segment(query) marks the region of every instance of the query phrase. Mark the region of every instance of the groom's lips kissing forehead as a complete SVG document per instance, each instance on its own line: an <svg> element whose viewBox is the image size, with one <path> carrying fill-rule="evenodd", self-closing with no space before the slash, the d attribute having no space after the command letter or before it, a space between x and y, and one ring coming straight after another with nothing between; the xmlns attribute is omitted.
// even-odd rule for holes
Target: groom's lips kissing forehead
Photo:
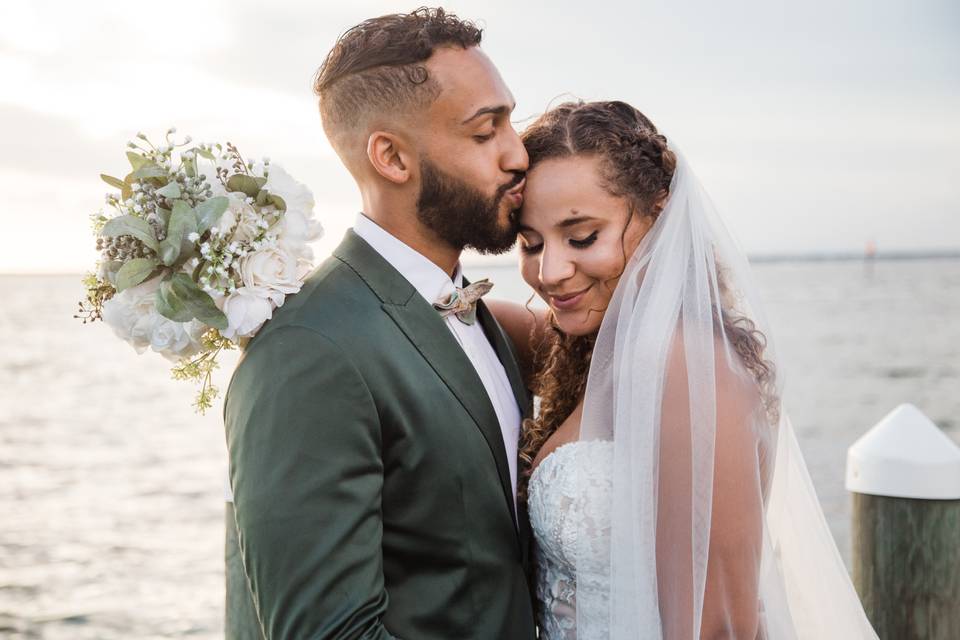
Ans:
<svg viewBox="0 0 960 640"><path fill-rule="evenodd" d="M523 194L526 181L525 176L521 175L518 176L519 180L513 180L516 184L505 192L504 196L510 199L515 209L521 207L523 200Z"/></svg>

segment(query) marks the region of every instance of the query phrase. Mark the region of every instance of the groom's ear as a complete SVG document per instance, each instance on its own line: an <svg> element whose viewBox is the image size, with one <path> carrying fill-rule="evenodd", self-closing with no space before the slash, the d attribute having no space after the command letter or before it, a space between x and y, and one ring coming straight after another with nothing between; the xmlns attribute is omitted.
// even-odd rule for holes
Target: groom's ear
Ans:
<svg viewBox="0 0 960 640"><path fill-rule="evenodd" d="M384 178L398 185L406 183L411 177L411 166L412 156L400 137L393 133L382 131L375 131L370 134L367 144L367 156L374 169Z"/></svg>

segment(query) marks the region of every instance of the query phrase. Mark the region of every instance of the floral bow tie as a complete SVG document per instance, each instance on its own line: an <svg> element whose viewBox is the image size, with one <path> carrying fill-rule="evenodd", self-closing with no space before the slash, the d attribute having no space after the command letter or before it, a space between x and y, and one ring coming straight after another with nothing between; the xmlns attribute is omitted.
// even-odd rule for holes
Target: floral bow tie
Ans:
<svg viewBox="0 0 960 640"><path fill-rule="evenodd" d="M489 280L483 279L472 283L463 288L455 287L455 291L448 296L439 300L432 305L440 312L441 316L445 318L453 313L463 324L472 325L476 319L476 302L484 295L492 289L493 285Z"/></svg>

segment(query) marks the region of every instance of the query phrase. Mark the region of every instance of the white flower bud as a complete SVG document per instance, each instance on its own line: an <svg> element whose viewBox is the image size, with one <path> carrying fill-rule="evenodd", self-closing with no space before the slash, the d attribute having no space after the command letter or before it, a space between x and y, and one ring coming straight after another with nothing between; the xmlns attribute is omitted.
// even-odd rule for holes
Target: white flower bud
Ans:
<svg viewBox="0 0 960 640"><path fill-rule="evenodd" d="M195 243L199 238L200 237L198 233L196 232L191 232L188 236L188 240Z"/></svg>

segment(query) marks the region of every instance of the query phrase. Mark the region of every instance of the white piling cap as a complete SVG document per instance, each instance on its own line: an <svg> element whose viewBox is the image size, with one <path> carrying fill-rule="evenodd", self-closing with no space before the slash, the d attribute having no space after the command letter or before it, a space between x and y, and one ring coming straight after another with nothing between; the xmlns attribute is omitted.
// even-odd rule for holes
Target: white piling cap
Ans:
<svg viewBox="0 0 960 640"><path fill-rule="evenodd" d="M929 499L960 499L960 448L913 404L901 404L864 435L848 449L846 476L846 489L855 493L895 497Z"/></svg>

